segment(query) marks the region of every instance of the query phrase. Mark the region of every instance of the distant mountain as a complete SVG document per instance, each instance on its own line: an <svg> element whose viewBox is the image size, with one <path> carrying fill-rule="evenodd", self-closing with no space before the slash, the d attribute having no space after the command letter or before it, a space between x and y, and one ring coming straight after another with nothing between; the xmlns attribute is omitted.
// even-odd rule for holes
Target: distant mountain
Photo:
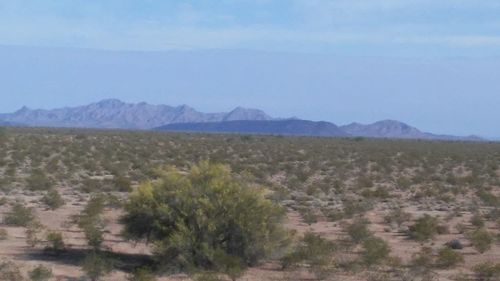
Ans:
<svg viewBox="0 0 500 281"><path fill-rule="evenodd" d="M411 139L444 140L456 140L479 141L484 140L475 136L460 137L447 135L438 135L421 131L418 129L402 122L394 120L383 120L370 124L366 124L352 123L348 125L341 126L340 129L352 136L376 138L388 138Z"/></svg>
<svg viewBox="0 0 500 281"><path fill-rule="evenodd" d="M272 118L260 110L243 108L239 107L228 113L203 113L196 110L185 105L176 107L165 105L151 105L143 102L135 104L125 103L116 99L108 99L98 102L83 106L62 108L50 110L35 109L34 110L24 107L13 113L7 114L0 114L0 121L8 123L18 123L30 126L67 127L108 128L137 129L149 129L164 125L173 123L200 122L213 122L235 120L272 120Z"/></svg>
<svg viewBox="0 0 500 281"><path fill-rule="evenodd" d="M171 124L156 128L155 130L175 132L193 132L216 133L235 133L256 134L279 135L321 136L326 137L357 137L380 138L413 139L436 140L479 141L484 140L476 136L464 137L460 137L444 135L437 135L423 132L402 122L391 120L380 121L372 124L366 125L355 123L339 127L333 123L325 122L316 122L304 120L291 119L283 120L237 121L209 122L205 123L193 123Z"/></svg>
<svg viewBox="0 0 500 281"><path fill-rule="evenodd" d="M317 122L302 120L289 119L287 120L259 120L231 121L204 123L193 123L171 124L157 128L156 129L161 131L180 132L196 132L219 133L236 133L255 134L278 135L312 136L337 137L346 136L346 133L338 128L335 124L327 122Z"/></svg>
<svg viewBox="0 0 500 281"><path fill-rule="evenodd" d="M0 120L0 127L22 127L26 125L11 122Z"/></svg>
<svg viewBox="0 0 500 281"><path fill-rule="evenodd" d="M82 106L60 108L50 110L22 108L13 113L0 114L0 126L27 126L52 127L98 128L141 129L156 129L166 131L204 132L237 133L318 136L415 139L434 140L451 140L482 141L483 139L474 136L460 137L427 133L409 125L395 120L385 120L370 124L353 123L339 127L333 123L302 120L295 118L283 119L273 118L261 110L238 107L229 112L215 113L206 113L200 112L186 105L174 107L166 105L152 105L144 102L138 103L126 103L116 99L108 99Z"/></svg>

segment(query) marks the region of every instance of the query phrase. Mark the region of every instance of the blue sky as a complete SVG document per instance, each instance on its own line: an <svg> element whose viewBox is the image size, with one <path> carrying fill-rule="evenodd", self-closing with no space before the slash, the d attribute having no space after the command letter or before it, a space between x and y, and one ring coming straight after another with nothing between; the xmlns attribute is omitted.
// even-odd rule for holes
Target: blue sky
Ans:
<svg viewBox="0 0 500 281"><path fill-rule="evenodd" d="M427 131L462 135L471 134L500 137L497 121L500 117L500 2L496 0L186 0L108 0L104 1L86 0L0 0L0 94L2 98L0 112L11 112L24 105L34 108L49 108L84 104L107 98L175 105L188 104L202 111L224 111L239 106L260 108L275 116L296 116L307 119L332 121L340 125L354 121L367 123L389 118L404 121Z"/></svg>
<svg viewBox="0 0 500 281"><path fill-rule="evenodd" d="M153 50L218 48L320 53L362 56L500 56L500 1L496 0L278 0L110 0L103 1L91 0L1 0L0 5L0 43L20 45L57 46L123 50Z"/></svg>

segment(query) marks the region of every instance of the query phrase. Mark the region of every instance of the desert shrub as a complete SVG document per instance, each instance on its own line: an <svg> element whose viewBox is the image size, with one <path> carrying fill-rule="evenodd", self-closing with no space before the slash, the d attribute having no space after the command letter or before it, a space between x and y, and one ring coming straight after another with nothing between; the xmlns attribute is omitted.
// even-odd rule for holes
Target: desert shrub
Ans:
<svg viewBox="0 0 500 281"><path fill-rule="evenodd" d="M376 237L370 237L363 242L362 247L362 251L361 253L362 259L365 265L370 266L380 263L388 257L391 251L389 245L383 239Z"/></svg>
<svg viewBox="0 0 500 281"><path fill-rule="evenodd" d="M454 250L448 247L444 247L438 251L438 254L436 260L436 265L440 267L448 268L453 267L460 263L464 261L463 255L461 253Z"/></svg>
<svg viewBox="0 0 500 281"><path fill-rule="evenodd" d="M373 207L371 203L367 200L361 201L349 200L345 200L343 203L343 211L346 218L350 218L357 214L361 214L366 212L372 208Z"/></svg>
<svg viewBox="0 0 500 281"><path fill-rule="evenodd" d="M500 263L496 263L487 262L476 265L473 269L478 281L494 281L500 279Z"/></svg>
<svg viewBox="0 0 500 281"><path fill-rule="evenodd" d="M73 218L73 222L77 224L79 228L83 231L87 241L87 244L95 250L99 250L104 240L104 233L105 223L101 215L104 209L106 201L106 197L101 194L97 194L92 196L81 213Z"/></svg>
<svg viewBox="0 0 500 281"><path fill-rule="evenodd" d="M6 240L8 237L8 231L6 229L2 228L0 228L0 240Z"/></svg>
<svg viewBox="0 0 500 281"><path fill-rule="evenodd" d="M284 213L281 208L263 197L261 192L234 178L227 166L211 164L204 162L191 168L187 176L172 168L165 171L160 181L153 183L144 183L129 196L129 200L125 206L126 213L122 220L125 225L124 233L127 238L135 240L145 239L156 242L155 252L157 257L173 266L183 269L200 268L223 270L227 265L217 263L222 260L241 260L241 266L245 267L252 264L271 253L280 246L286 236L281 224Z"/></svg>
<svg viewBox="0 0 500 281"><path fill-rule="evenodd" d="M486 229L483 228L473 231L467 235L467 237L470 241L475 249L481 253L483 253L491 248L491 244L493 243L493 238L489 232Z"/></svg>
<svg viewBox="0 0 500 281"><path fill-rule="evenodd" d="M29 272L30 279L33 281L44 281L49 280L52 276L52 270L49 268L42 265L39 265Z"/></svg>
<svg viewBox="0 0 500 281"><path fill-rule="evenodd" d="M483 190L481 190L476 193L477 195L486 205L496 207L500 206L500 198L496 196L490 192Z"/></svg>
<svg viewBox="0 0 500 281"><path fill-rule="evenodd" d="M16 264L10 261L7 261L3 260L5 261L0 261L0 281L23 281L23 277L19 268Z"/></svg>
<svg viewBox="0 0 500 281"><path fill-rule="evenodd" d="M55 253L59 253L65 250L66 248L62 234L59 232L53 231L49 231L46 235L47 245L45 249L48 251Z"/></svg>
<svg viewBox="0 0 500 281"><path fill-rule="evenodd" d="M91 251L90 253L86 255L85 259L83 260L82 269L85 273L88 278L92 281L96 281L101 280L101 278L107 274L112 271L112 266L107 258L103 255L95 251Z"/></svg>
<svg viewBox="0 0 500 281"><path fill-rule="evenodd" d="M31 247L35 247L40 241L39 235L43 229L43 225L37 220L32 220L26 227L25 234L26 232L26 243Z"/></svg>
<svg viewBox="0 0 500 281"><path fill-rule="evenodd" d="M130 179L126 177L119 175L120 176L116 176L113 180L113 185L115 189L116 190L122 192L130 192L132 188L132 185Z"/></svg>
<svg viewBox="0 0 500 281"><path fill-rule="evenodd" d="M432 239L438 232L439 225L437 219L427 214L422 217L417 219L414 225L410 226L409 230L409 234L411 238L419 241L424 241Z"/></svg>
<svg viewBox="0 0 500 281"><path fill-rule="evenodd" d="M481 214L477 212L471 217L470 222L473 226L474 226L478 228L484 227L485 223L483 218Z"/></svg>
<svg viewBox="0 0 500 281"><path fill-rule="evenodd" d="M319 278L324 278L332 269L333 263L333 258L335 251L335 244L318 235L308 231L301 240L294 246L292 251L281 259L283 268L288 268L303 264L307 265L310 272L314 274Z"/></svg>
<svg viewBox="0 0 500 281"><path fill-rule="evenodd" d="M26 227L29 223L35 219L35 215L33 214L33 210L30 208L25 207L22 203L17 203L12 206L11 211L6 214L6 215L4 219L4 223L11 226L19 226Z"/></svg>
<svg viewBox="0 0 500 281"><path fill-rule="evenodd" d="M343 219L344 218L344 214L342 211L338 210L323 210L324 215L327 217L328 221L333 222L339 221Z"/></svg>
<svg viewBox="0 0 500 281"><path fill-rule="evenodd" d="M418 268L425 271L430 270L434 263L433 253L432 248L428 247L422 247L419 252L412 255L412 259L411 260L410 265L415 268Z"/></svg>
<svg viewBox="0 0 500 281"><path fill-rule="evenodd" d="M301 212L301 215L303 219L306 224L311 225L317 222L317 217L313 210L309 209L305 209L305 210Z"/></svg>
<svg viewBox="0 0 500 281"><path fill-rule="evenodd" d="M131 281L152 281L156 280L155 276L154 275L149 268L145 267L140 267L142 268L135 269L133 273L128 276L128 280Z"/></svg>
<svg viewBox="0 0 500 281"><path fill-rule="evenodd" d="M46 191L44 190L49 190L53 187L53 183L52 182L46 175L43 170L42 170L37 169L33 170L31 174L26 180L27 186L29 190L36 191L41 190Z"/></svg>
<svg viewBox="0 0 500 281"><path fill-rule="evenodd" d="M361 194L363 197L370 198L375 198L386 199L391 197L391 195L387 189L385 188L379 187L373 190L371 189L366 189L361 192Z"/></svg>
<svg viewBox="0 0 500 281"><path fill-rule="evenodd" d="M369 222L365 219L356 219L350 224L346 226L345 230L351 240L352 241L356 244L358 244L367 239L372 235L368 228L368 224Z"/></svg>
<svg viewBox="0 0 500 281"><path fill-rule="evenodd" d="M57 190L50 190L44 195L42 199L43 203L47 205L50 209L55 210L64 205L65 204L64 200Z"/></svg>
<svg viewBox="0 0 500 281"><path fill-rule="evenodd" d="M387 214L384 218L385 222L389 224L393 224L393 223L397 225L397 227L401 227L402 224L410 220L411 218L411 214L406 212L401 208L396 208L392 210L391 210L389 214Z"/></svg>

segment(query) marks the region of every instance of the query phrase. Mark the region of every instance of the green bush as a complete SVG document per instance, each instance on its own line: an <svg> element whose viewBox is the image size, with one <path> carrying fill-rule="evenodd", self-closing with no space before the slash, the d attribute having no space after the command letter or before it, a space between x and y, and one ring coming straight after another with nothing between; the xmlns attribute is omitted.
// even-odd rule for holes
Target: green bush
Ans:
<svg viewBox="0 0 500 281"><path fill-rule="evenodd" d="M383 239L376 237L370 237L363 242L362 247L362 251L361 253L363 261L365 265L370 266L380 263L388 257L391 251L389 245Z"/></svg>
<svg viewBox="0 0 500 281"><path fill-rule="evenodd" d="M52 182L46 175L43 170L42 170L37 169L33 170L30 176L26 179L28 189L32 190L33 191L37 191L41 190L44 191L49 190L53 187L53 183Z"/></svg>
<svg viewBox="0 0 500 281"><path fill-rule="evenodd" d="M329 241L317 234L308 231L301 240L296 244L291 252L283 257L281 261L283 268L287 268L303 264L307 265L310 272L316 275L316 277L321 278L325 277L333 268L333 259L335 251L335 245L333 242Z"/></svg>
<svg viewBox="0 0 500 281"><path fill-rule="evenodd" d="M410 226L409 230L409 234L411 238L419 241L426 241L432 239L438 232L439 225L437 219L427 214L424 215L424 216L416 220L414 225Z"/></svg>
<svg viewBox="0 0 500 281"><path fill-rule="evenodd" d="M59 232L53 231L51 231L47 233L46 237L47 243L46 250L57 254L65 250L66 248L62 234Z"/></svg>
<svg viewBox="0 0 500 281"><path fill-rule="evenodd" d="M105 223L101 215L103 213L106 201L106 197L101 194L96 194L91 197L84 209L81 213L73 218L73 222L77 224L79 228L83 231L87 241L87 244L91 247L96 251L99 250L104 240L104 233Z"/></svg>
<svg viewBox="0 0 500 281"><path fill-rule="evenodd" d="M406 212L404 212L404 210L400 208L396 208L396 209L391 210L391 212L384 217L384 219L386 223L390 224L394 223L395 224L399 227L404 223L409 221L411 218L411 214Z"/></svg>
<svg viewBox="0 0 500 281"><path fill-rule="evenodd" d="M156 279L154 275L149 268L145 267L140 267L142 268L135 269L133 273L129 275L128 280L131 281L152 281L156 280Z"/></svg>
<svg viewBox="0 0 500 281"><path fill-rule="evenodd" d="M132 185L130 179L126 177L122 176L116 176L113 180L113 185L115 189L116 190L122 192L130 192L132 189Z"/></svg>
<svg viewBox="0 0 500 281"><path fill-rule="evenodd" d="M487 263L483 263L476 265L473 269L473 270L477 277L477 280L484 281L495 281L500 279L500 263L496 263L496 264L489 262L485 262Z"/></svg>
<svg viewBox="0 0 500 281"><path fill-rule="evenodd" d="M125 206L126 213L122 220L125 225L125 235L130 239L138 240L145 239L156 242L155 254L158 258L182 269L198 268L222 270L227 266L219 263L217 257L225 256L240 260L243 267L254 264L262 258L267 256L280 246L286 237L281 223L284 217L283 209L263 197L261 192L234 178L227 167L222 165L214 165L204 162L195 167L186 175L172 168L165 171L160 181L153 183L145 183L129 196L129 200ZM230 260L228 257L221 260Z"/></svg>
<svg viewBox="0 0 500 281"><path fill-rule="evenodd" d="M347 226L345 230L346 232L349 236L352 241L356 244L358 244L367 239L372 235L368 228L368 224L369 222L365 219L355 219L353 223Z"/></svg>
<svg viewBox="0 0 500 281"><path fill-rule="evenodd" d="M0 228L0 240L6 240L8 237L8 233L6 229L2 228Z"/></svg>
<svg viewBox="0 0 500 281"><path fill-rule="evenodd" d="M489 232L485 229L481 228L474 231L468 234L467 236L470 241L475 249L481 253L483 253L491 248L491 244L493 243L493 238Z"/></svg>
<svg viewBox="0 0 500 281"><path fill-rule="evenodd" d="M64 200L57 190L50 190L44 195L42 199L43 203L47 205L50 209L55 210L64 205L65 204Z"/></svg>
<svg viewBox="0 0 500 281"><path fill-rule="evenodd" d="M52 276L52 270L42 265L39 265L29 272L30 279L33 281L44 281L49 280Z"/></svg>
<svg viewBox="0 0 500 281"><path fill-rule="evenodd" d="M472 225L478 228L484 227L485 223L483 218L481 214L480 213L476 213L471 217L470 221Z"/></svg>
<svg viewBox="0 0 500 281"><path fill-rule="evenodd" d="M6 215L4 219L4 223L7 225L12 226L19 226L24 227L28 226L30 222L31 222L35 219L35 215L33 214L33 210L30 208L25 207L22 203L17 203L12 206L11 211L6 214Z"/></svg>
<svg viewBox="0 0 500 281"><path fill-rule="evenodd" d="M0 281L23 281L23 277L19 268L16 264L11 261L0 261Z"/></svg>
<svg viewBox="0 0 500 281"><path fill-rule="evenodd" d="M440 267L448 268L453 267L460 263L463 263L464 261L463 255L459 252L447 247L444 247L438 251L438 254L436 260L436 265Z"/></svg>
<svg viewBox="0 0 500 281"><path fill-rule="evenodd" d="M420 251L419 252L412 255L412 259L410 263L412 267L422 269L420 270L428 271L434 264L434 259L433 252L432 248L428 247L422 247Z"/></svg>
<svg viewBox="0 0 500 281"><path fill-rule="evenodd" d="M96 281L101 280L101 278L107 274L112 271L112 266L109 261L103 255L98 253L99 252L91 251L85 258L82 265L82 269L91 281Z"/></svg>

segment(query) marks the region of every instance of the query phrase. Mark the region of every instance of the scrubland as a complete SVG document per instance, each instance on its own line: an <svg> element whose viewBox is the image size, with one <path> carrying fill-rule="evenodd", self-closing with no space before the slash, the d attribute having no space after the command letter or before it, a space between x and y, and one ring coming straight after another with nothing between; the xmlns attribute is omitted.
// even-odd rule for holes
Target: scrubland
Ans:
<svg viewBox="0 0 500 281"><path fill-rule="evenodd" d="M198 134L180 134L139 131L9 128L0 132L0 280L291 280L500 280L500 143L451 142L347 138L328 138ZM242 260L217 259L218 251L204 255L211 258L197 259L198 253L180 260L181 246L175 258L178 263L164 264L173 256L157 254L171 253L145 238L150 234L158 240L167 235L171 244L192 234L188 233L176 240L173 234L155 224L155 220L148 221L144 210L131 219L132 194L147 193L146 181L161 191L163 185L189 179L197 187L193 168L224 163L213 171L224 184L253 190L264 198L253 205L277 213L271 220L281 227L279 234L279 244L251 255L251 245L242 253L232 253ZM163 199L173 205L178 195L189 201L189 193L178 193L174 188ZM218 225L231 216L227 213L210 219L210 224ZM234 211L249 214L260 212L233 204ZM144 227L141 232L125 231L133 219L134 227ZM166 173L175 169L176 178L167 178ZM216 189L214 201L224 192ZM194 200L196 208L205 202ZM190 188L188 183L178 188ZM178 210L182 215L190 210Z"/></svg>

